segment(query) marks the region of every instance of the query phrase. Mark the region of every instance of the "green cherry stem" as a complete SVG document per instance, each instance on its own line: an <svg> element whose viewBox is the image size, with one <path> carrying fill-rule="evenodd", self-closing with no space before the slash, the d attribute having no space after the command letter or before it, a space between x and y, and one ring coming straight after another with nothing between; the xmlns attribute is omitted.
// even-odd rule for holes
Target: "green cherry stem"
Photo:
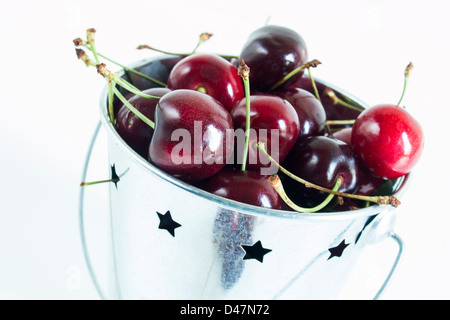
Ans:
<svg viewBox="0 0 450 320"><path fill-rule="evenodd" d="M281 171L291 178L305 185L306 187L311 188L328 193L331 193L338 196L356 199L375 203L379 205L390 205L394 207L398 207L400 205L400 201L396 198L392 196L368 196L352 194L335 191L312 183L305 180L293 174L283 167L275 160L270 156L266 150L264 143L258 142L256 145L258 149L262 151Z"/></svg>
<svg viewBox="0 0 450 320"><path fill-rule="evenodd" d="M114 93L124 105L128 108L138 117L145 123L151 127L153 130L155 127L155 123L149 119L143 114L138 110L130 103L128 101L120 92L114 85L113 87L113 91Z"/></svg>
<svg viewBox="0 0 450 320"><path fill-rule="evenodd" d="M115 86L114 82L110 81L108 83L108 109L110 120L114 127L115 124L114 107L113 105L114 95L113 87Z"/></svg>
<svg viewBox="0 0 450 320"><path fill-rule="evenodd" d="M353 125L355 121L355 119L350 119L352 120L327 120L326 123L328 125Z"/></svg>
<svg viewBox="0 0 450 320"><path fill-rule="evenodd" d="M355 106L351 104L346 102L339 98L331 88L327 87L326 89L325 87L324 94L327 96L332 99L333 103L336 105L340 105L353 110L360 112L364 111L365 110L361 107Z"/></svg>
<svg viewBox="0 0 450 320"><path fill-rule="evenodd" d="M295 75L304 70L304 69L308 69L312 67L317 67L317 66L322 63L318 60L314 59L314 60L307 62L304 64L298 67L289 73L285 76L283 78L270 88L270 91L276 90L279 87L284 83Z"/></svg>
<svg viewBox="0 0 450 320"><path fill-rule="evenodd" d="M144 45L139 45L137 48L138 50L147 49L164 54L177 56L186 57L191 55L195 53L196 52L186 53L178 53L166 51L149 46L150 45L142 44ZM235 55L230 55L220 54L216 54L219 56L228 59L235 58L239 58ZM193 49L196 50L197 48Z"/></svg>
<svg viewBox="0 0 450 320"><path fill-rule="evenodd" d="M408 81L410 73L413 67L413 64L410 62L407 66L404 73L404 81L403 90L400 98L397 104L399 106L403 99L405 94Z"/></svg>
<svg viewBox="0 0 450 320"><path fill-rule="evenodd" d="M80 183L80 187L88 186L93 185L104 183L112 182L116 182L120 181L121 178L128 172L129 168L127 168L127 170L120 175L115 178L105 180L101 180L88 182L82 182Z"/></svg>
<svg viewBox="0 0 450 320"><path fill-rule="evenodd" d="M319 211L331 202L335 195L331 193L318 205L314 207L310 208L301 207L294 203L287 195L285 191L279 176L276 174L269 177L269 181L273 187L277 192L286 204L293 209L298 212L305 213L314 213ZM338 178L332 190L337 191L341 185L343 180L340 176Z"/></svg>
<svg viewBox="0 0 450 320"><path fill-rule="evenodd" d="M243 80L245 94L246 100L246 118L244 148L243 157L241 167L241 171L246 171L246 166L248 154L249 145L250 129L250 93L249 74L250 70L248 66L246 65L244 60L242 59L238 68L238 73Z"/></svg>
<svg viewBox="0 0 450 320"><path fill-rule="evenodd" d="M308 73L311 80L311 83L316 97L321 103L321 100L316 84L311 72L311 68L309 66L308 69Z"/></svg>

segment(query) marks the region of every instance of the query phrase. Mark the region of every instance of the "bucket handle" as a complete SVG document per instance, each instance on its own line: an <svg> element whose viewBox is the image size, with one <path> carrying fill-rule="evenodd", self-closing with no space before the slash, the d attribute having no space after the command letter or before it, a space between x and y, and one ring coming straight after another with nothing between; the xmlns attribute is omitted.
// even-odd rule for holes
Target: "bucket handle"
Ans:
<svg viewBox="0 0 450 320"><path fill-rule="evenodd" d="M79 200L79 227L81 243L84 257L91 279L96 290L101 300L105 300L104 294L100 286L96 275L93 268L87 248L86 238L84 224L84 192L85 188L80 187ZM81 181L85 181L88 168L93 148L98 135L99 131L101 127L101 122L99 121L95 128L94 133L92 137L85 160L84 166L82 174Z"/></svg>
<svg viewBox="0 0 450 320"><path fill-rule="evenodd" d="M81 243L84 257L87 267L89 273L94 286L101 300L105 300L105 296L99 284L98 280L91 262L87 246L84 224L84 188L80 188L79 199L79 227ZM393 232L387 233L387 237L392 239L398 244L398 252L390 271L382 285L373 299L378 300L384 292L392 277L396 269L403 254L404 242L398 235ZM99 121L96 126L91 140L85 160L81 181L85 181L94 145L101 127L101 121Z"/></svg>
<svg viewBox="0 0 450 320"><path fill-rule="evenodd" d="M392 239L396 242L398 246L398 250L397 255L391 268L385 280L375 296L374 296L373 300L378 300L384 292L392 277L400 261L403 254L404 247L404 243L402 239L396 234L393 232L387 233L387 237Z"/></svg>

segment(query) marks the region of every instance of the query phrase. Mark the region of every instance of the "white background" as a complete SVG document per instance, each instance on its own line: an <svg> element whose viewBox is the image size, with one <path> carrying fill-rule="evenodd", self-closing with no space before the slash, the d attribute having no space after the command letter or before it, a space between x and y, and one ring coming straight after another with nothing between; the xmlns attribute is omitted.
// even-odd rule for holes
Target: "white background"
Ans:
<svg viewBox="0 0 450 320"><path fill-rule="evenodd" d="M336 84L370 104L397 102L402 89L404 68L411 60L414 65L404 104L424 127L426 146L421 161L416 168L414 180L398 211L398 220L395 230L406 242L405 255L383 299L450 299L450 242L448 229L450 225L448 159L450 107L449 89L450 25L446 1L282 1L210 1L156 1L152 0L140 1L18 1L1 1L0 8L0 93L0 299L99 299L88 274L82 253L78 224L78 202L80 177L89 142L98 119L98 100L105 81L76 59L72 39L85 36L85 30L90 27L97 28L97 44L99 51L124 64L149 56L151 52L135 50L136 46L143 43L174 51L192 50L201 31L215 34L200 50L237 54L250 32L264 24L266 20L292 28L300 33L308 44L310 57L319 59L324 63L314 70L315 75ZM367 248L341 297L345 299L370 299L383 279L396 252L394 242L387 241ZM97 185L85 190L90 195L85 204L90 214L88 238L97 269L102 274L105 239L104 217L107 204L104 186ZM101 133L89 175L92 181L102 179L110 174L102 161L107 153Z"/></svg>

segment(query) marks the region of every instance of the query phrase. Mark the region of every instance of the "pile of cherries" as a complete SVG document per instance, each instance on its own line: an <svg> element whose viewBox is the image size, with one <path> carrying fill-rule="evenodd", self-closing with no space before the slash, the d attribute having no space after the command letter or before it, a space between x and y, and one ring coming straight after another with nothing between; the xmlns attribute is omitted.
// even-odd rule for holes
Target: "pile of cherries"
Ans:
<svg viewBox="0 0 450 320"><path fill-rule="evenodd" d="M94 53L95 60L90 59L83 50L77 48L77 55L88 65L94 66L109 81L110 95L110 118L117 131L126 143L149 162L172 176L216 195L247 204L269 208L305 212L350 210L375 203L397 206L400 202L392 196L379 194L383 186L407 175L418 161L424 145L422 129L419 124L400 104L382 104L365 109L339 92L333 92L324 82L313 80L310 69L321 63L316 60L309 61L305 42L297 32L281 26L266 25L251 33L238 57L227 57L215 54L195 52L179 55L168 76L167 83L160 83L158 87L140 89L107 70L105 64L99 63L93 37L95 29L88 29L87 42L79 38L74 41L77 47L83 46ZM238 143L235 132L239 129L245 134L244 143ZM405 72L405 84L410 68L410 64ZM273 165L276 171L266 174Z"/></svg>

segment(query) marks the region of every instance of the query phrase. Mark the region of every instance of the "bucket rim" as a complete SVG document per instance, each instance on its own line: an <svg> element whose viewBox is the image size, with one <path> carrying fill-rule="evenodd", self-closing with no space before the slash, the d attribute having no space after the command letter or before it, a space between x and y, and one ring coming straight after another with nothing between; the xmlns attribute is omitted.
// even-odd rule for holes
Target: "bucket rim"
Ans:
<svg viewBox="0 0 450 320"><path fill-rule="evenodd" d="M219 196L210 193L176 178L158 168L142 157L137 153L126 143L115 129L109 120L108 107L108 85L105 85L100 96L100 118L102 126L107 132L108 140L111 136L116 143L127 155L133 161L139 164L139 166L167 182L184 190L194 195L214 203L224 209L247 214L296 219L318 219L322 220L337 219L353 219L372 216L388 210L394 210L394 208L388 205L379 205L375 204L365 208L346 211L306 213L260 207L232 200ZM396 191L391 195L401 199L410 185L411 173L409 173L397 181L399 185ZM367 109L368 105L360 99L330 83L319 78L314 78L338 93L343 94ZM134 62L127 67L131 68L135 68L152 62L156 60L173 58L178 56L170 55L156 55ZM125 74L124 70L120 70L117 75L122 76Z"/></svg>

